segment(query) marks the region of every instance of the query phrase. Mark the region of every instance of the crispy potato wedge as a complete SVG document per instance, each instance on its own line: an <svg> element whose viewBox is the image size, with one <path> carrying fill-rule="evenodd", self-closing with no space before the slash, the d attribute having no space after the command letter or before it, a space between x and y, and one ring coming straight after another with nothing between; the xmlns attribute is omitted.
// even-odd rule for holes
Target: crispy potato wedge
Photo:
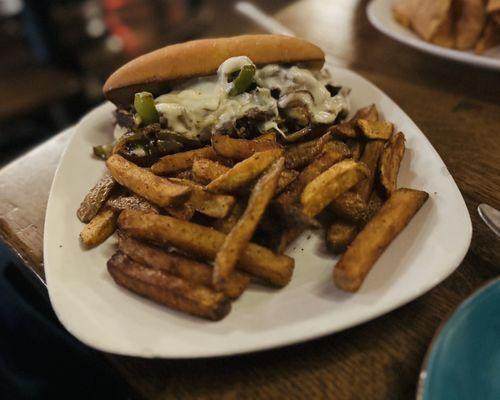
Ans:
<svg viewBox="0 0 500 400"><path fill-rule="evenodd" d="M88 247L94 247L104 242L107 238L113 234L116 228L116 222L118 214L114 209L104 208L87 224L85 225L80 234L80 238L83 244Z"/></svg>
<svg viewBox="0 0 500 400"><path fill-rule="evenodd" d="M212 135L212 146L218 155L235 160L241 160L249 158L255 153L277 148L281 147L276 141L276 136L273 134L266 134L255 140L239 139L232 138L226 135Z"/></svg>
<svg viewBox="0 0 500 400"><path fill-rule="evenodd" d="M333 276L335 285L341 289L352 292L357 291L379 257L393 240L404 228L428 198L427 192L410 189L397 189L379 211L356 237L334 268Z"/></svg>
<svg viewBox="0 0 500 400"><path fill-rule="evenodd" d="M411 26L411 22L412 16L415 12L415 8L418 4L418 0L396 0L393 5L392 9L393 15L395 20L405 27L410 28Z"/></svg>
<svg viewBox="0 0 500 400"><path fill-rule="evenodd" d="M320 213L326 206L343 193L347 191L363 179L369 176L370 172L367 166L362 163L349 160L344 160L334 165L307 184L302 193L300 199L304 213L308 216L313 217Z"/></svg>
<svg viewBox="0 0 500 400"><path fill-rule="evenodd" d="M117 197L110 198L106 203L108 207L116 211L120 212L126 209L133 209L142 211L147 212L159 213L158 207L151 203L145 199L135 194L128 194L126 195L121 195Z"/></svg>
<svg viewBox="0 0 500 400"><path fill-rule="evenodd" d="M387 121L371 121L364 119L359 119L356 121L356 125L365 137L369 139L377 139L388 140L391 136L394 128L392 123Z"/></svg>
<svg viewBox="0 0 500 400"><path fill-rule="evenodd" d="M228 171L230 168L215 161L208 159L198 159L193 162L192 171L193 179L197 182L201 184L207 184L214 180Z"/></svg>
<svg viewBox="0 0 500 400"><path fill-rule="evenodd" d="M306 186L308 184L326 170L336 163L342 160L350 155L350 151L344 143L337 141L329 141L324 147L321 155L308 165L299 175L296 179L276 200L282 208L293 204L297 202L301 193Z"/></svg>
<svg viewBox="0 0 500 400"><path fill-rule="evenodd" d="M253 188L245 210L243 214L234 227L227 235L215 258L214 267L213 283L216 288L224 287L227 280L233 272L236 264L241 255L242 251L246 248L252 237L268 205L275 193L280 175L284 167L284 157L280 157L257 182Z"/></svg>
<svg viewBox="0 0 500 400"><path fill-rule="evenodd" d="M225 239L226 235L211 228L169 217L129 210L125 210L120 215L118 222L119 227L134 237L160 243L172 245L181 249L213 260ZM294 267L294 260L286 256L278 255L263 247L250 243L243 252L237 264L238 268L264 280L276 286L285 286L291 278Z"/></svg>
<svg viewBox="0 0 500 400"><path fill-rule="evenodd" d="M288 146L285 150L285 167L291 169L300 169L306 166L310 163L322 152L325 145L327 143L331 140L331 133L327 133L317 139L294 145Z"/></svg>
<svg viewBox="0 0 500 400"><path fill-rule="evenodd" d="M217 155L211 145L203 148L181 152L165 156L151 166L151 171L157 175L165 175L184 170L190 169L197 158L216 159Z"/></svg>
<svg viewBox="0 0 500 400"><path fill-rule="evenodd" d="M353 161L359 161L360 158L363 151L363 144L361 141L353 139L347 139L345 142L351 152Z"/></svg>
<svg viewBox="0 0 500 400"><path fill-rule="evenodd" d="M168 214L176 218L188 221L192 219L196 210L195 209L193 205L189 202L185 202L185 203L177 205L167 206L163 208Z"/></svg>
<svg viewBox="0 0 500 400"><path fill-rule="evenodd" d="M354 239L358 231L356 225L350 222L340 221L340 220L331 224L326 234L326 243L328 248L335 254L339 254L345 251L347 247Z"/></svg>
<svg viewBox="0 0 500 400"><path fill-rule="evenodd" d="M359 134L356 128L355 124L349 121L334 125L329 129L329 133L335 138L345 139L352 138L350 139L358 138Z"/></svg>
<svg viewBox="0 0 500 400"><path fill-rule="evenodd" d="M304 230L304 228L300 226L290 226L285 228L282 232L280 236L277 250L278 254L283 254L287 249L291 243L301 235Z"/></svg>
<svg viewBox="0 0 500 400"><path fill-rule="evenodd" d="M456 46L459 49L469 49L474 47L478 40L483 29L486 17L486 12L484 0L456 0L455 8L456 12L455 32Z"/></svg>
<svg viewBox="0 0 500 400"><path fill-rule="evenodd" d="M370 174L367 178L362 180L350 191L344 193L336 199L330 205L330 209L339 217L347 221L354 222L359 222L364 216L365 210L371 195L376 174L380 156L384 146L384 141L380 140L370 140L366 145L361 160L370 170Z"/></svg>
<svg viewBox="0 0 500 400"><path fill-rule="evenodd" d="M366 143L362 156L360 160L362 162L368 167L370 171L370 175L365 179L360 182L354 189L360 196L365 203L368 203L371 195L380 158L384 148L384 141L380 140L371 140ZM404 141L403 144L404 147Z"/></svg>
<svg viewBox="0 0 500 400"><path fill-rule="evenodd" d="M203 186L201 186L191 181L185 179L169 178L172 182L189 187L191 191L190 197L186 203L191 205L196 211L213 218L223 218L228 214L235 203L235 197L228 195L216 194L206 191Z"/></svg>
<svg viewBox="0 0 500 400"><path fill-rule="evenodd" d="M217 193L232 193L251 183L276 160L283 155L283 149L273 149L256 153L236 165L225 173L214 180L205 187L209 191Z"/></svg>
<svg viewBox="0 0 500 400"><path fill-rule="evenodd" d="M358 110L350 121L353 122L357 121L359 119L365 119L372 122L377 121L379 120L379 116L378 111L374 103L370 105L362 108Z"/></svg>
<svg viewBox="0 0 500 400"><path fill-rule="evenodd" d="M81 222L87 223L95 217L112 192L118 185L111 176L107 174L88 192L77 211L77 216Z"/></svg>
<svg viewBox="0 0 500 400"><path fill-rule="evenodd" d="M126 288L144 297L171 308L193 315L215 321L223 318L230 312L231 304L228 298L222 293L216 292L204 286L194 285L181 278L162 271L148 268L132 260L122 253L118 252L109 259L107 265L109 272L117 284Z"/></svg>
<svg viewBox="0 0 500 400"><path fill-rule="evenodd" d="M353 190L344 193L337 198L330 204L329 209L338 217L351 222L357 222L363 218L367 205L367 204L360 195L360 194Z"/></svg>
<svg viewBox="0 0 500 400"><path fill-rule="evenodd" d="M397 178L401 163L404 156L405 148L405 137L403 133L399 132L390 139L385 146L380 161L380 181L387 194L390 195L397 187Z"/></svg>
<svg viewBox="0 0 500 400"><path fill-rule="evenodd" d="M227 216L223 218L217 219L213 222L213 228L223 233L228 234L233 228L241 217L245 209L245 204L242 200L238 200L233 207Z"/></svg>
<svg viewBox="0 0 500 400"><path fill-rule="evenodd" d="M106 164L111 174L116 181L138 195L161 207L179 204L188 198L191 190L187 187L173 183L167 179L159 177L148 170L144 169L129 161L116 153L107 159Z"/></svg>
<svg viewBox="0 0 500 400"><path fill-rule="evenodd" d="M376 122L379 118L378 112L375 105L373 104L360 109L359 109L352 118L348 121L338 124L332 126L329 131L334 138L339 138L348 141L352 143L360 143L357 141L352 140L360 137L359 129L358 131L356 124L359 119L364 119L371 122ZM359 154L353 152L353 156L355 159L359 158ZM352 149L356 151L356 148Z"/></svg>
<svg viewBox="0 0 500 400"><path fill-rule="evenodd" d="M213 287L212 282L213 268L206 264L175 254L163 250L157 247L139 241L127 235L119 235L119 250L133 260L148 267L159 270L178 276L195 285L201 285L209 287ZM249 275L236 271L228 277L220 290L227 296L233 299L237 298L241 295L248 285L250 280Z"/></svg>
<svg viewBox="0 0 500 400"><path fill-rule="evenodd" d="M364 227L378 212L383 205L385 201L378 195L377 191L373 191L371 195L370 199L361 219L357 223L358 227Z"/></svg>
<svg viewBox="0 0 500 400"><path fill-rule="evenodd" d="M194 180L199 183L205 184L205 185L209 183L230 170L231 169L215 161L204 159L199 159L194 162L192 171ZM281 174L278 183L278 187L275 193L280 193L286 188L298 177L299 171L284 169Z"/></svg>
<svg viewBox="0 0 500 400"><path fill-rule="evenodd" d="M488 0L487 3L486 8L486 12L490 14L493 13L500 11L500 0Z"/></svg>
<svg viewBox="0 0 500 400"><path fill-rule="evenodd" d="M476 44L475 49L476 54L481 54L490 48L500 44L500 26L495 23L492 19L488 19L484 29L481 36Z"/></svg>

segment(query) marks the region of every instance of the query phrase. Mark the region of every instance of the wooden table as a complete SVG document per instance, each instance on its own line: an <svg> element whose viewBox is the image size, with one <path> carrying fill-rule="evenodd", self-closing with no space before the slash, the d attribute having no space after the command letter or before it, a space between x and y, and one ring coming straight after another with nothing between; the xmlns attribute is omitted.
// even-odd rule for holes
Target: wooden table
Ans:
<svg viewBox="0 0 500 400"><path fill-rule="evenodd" d="M107 359L142 397L149 399L183 398L194 399L231 399L280 398L397 399L414 397L421 364L432 337L438 326L460 302L479 286L500 273L500 242L479 219L475 208L483 201L500 208L500 96L499 73L451 63L403 46L382 35L369 25L365 15L366 1L342 0L295 1L274 14L277 19L298 34L318 44L345 64L374 82L401 106L425 133L445 162L463 194L472 218L474 233L469 252L455 273L431 291L407 305L380 318L340 333L299 345L248 355L215 359L186 361L146 360L108 355ZM43 279L42 246L43 219L49 188L58 159L68 138L68 133L62 133L0 171L0 237L22 259L26 266ZM241 30L256 30L255 25L242 25Z"/></svg>

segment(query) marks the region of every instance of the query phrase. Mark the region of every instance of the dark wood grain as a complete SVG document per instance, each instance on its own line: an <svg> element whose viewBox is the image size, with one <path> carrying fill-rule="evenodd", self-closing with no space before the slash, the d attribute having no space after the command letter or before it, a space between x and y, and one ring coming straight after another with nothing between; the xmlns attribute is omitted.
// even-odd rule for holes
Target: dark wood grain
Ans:
<svg viewBox="0 0 500 400"><path fill-rule="evenodd" d="M414 398L421 363L436 329L464 298L487 281L500 273L500 242L479 219L475 208L483 201L500 208L500 89L497 73L457 64L415 51L384 37L372 28L365 17L365 1L336 0L312 0L291 3L276 13L276 18L300 35L314 41L336 57L340 63L357 71L380 87L402 107L424 132L443 159L465 198L472 220L474 232L470 250L456 272L434 289L409 304L378 319L340 333L299 345L249 355L203 360L148 360L108 355L108 360L142 397L149 399L185 398L190 399L293 399L316 398L357 399L397 399ZM43 277L42 254L42 229L47 195L57 161L67 138L67 134L55 138L0 171L0 235L21 257L27 266ZM226 31L237 34L238 28L231 24ZM242 30L255 30L255 25L241 26Z"/></svg>

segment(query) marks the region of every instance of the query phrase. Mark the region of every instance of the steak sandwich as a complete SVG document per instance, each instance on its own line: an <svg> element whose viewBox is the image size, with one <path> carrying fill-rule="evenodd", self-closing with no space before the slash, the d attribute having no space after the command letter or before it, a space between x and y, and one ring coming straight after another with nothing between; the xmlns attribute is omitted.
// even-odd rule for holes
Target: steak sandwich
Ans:
<svg viewBox="0 0 500 400"><path fill-rule="evenodd" d="M201 147L209 143L213 135L221 134L244 138L251 138L273 131L285 143L321 134L331 125L340 121L348 112L347 90L334 84L328 71L324 67L324 53L319 47L299 38L276 35L245 35L228 38L204 39L168 46L139 57L121 67L110 76L103 87L104 96L116 105L115 143L94 147L95 154L105 159L112 153L118 153L139 165L148 166L162 156Z"/></svg>

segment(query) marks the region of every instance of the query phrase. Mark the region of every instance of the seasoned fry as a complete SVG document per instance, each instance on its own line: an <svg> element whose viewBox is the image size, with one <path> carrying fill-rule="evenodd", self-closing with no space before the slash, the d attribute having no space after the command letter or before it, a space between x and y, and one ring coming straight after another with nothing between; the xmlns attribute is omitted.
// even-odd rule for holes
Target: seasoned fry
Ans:
<svg viewBox="0 0 500 400"><path fill-rule="evenodd" d="M77 211L77 216L81 222L88 223L91 219L95 217L103 205L109 197L112 191L118 186L111 176L107 174L88 192Z"/></svg>
<svg viewBox="0 0 500 400"><path fill-rule="evenodd" d="M353 122L358 120L359 119L364 119L370 121L377 121L379 120L379 116L378 111L374 103L370 105L362 108L358 110L350 121Z"/></svg>
<svg viewBox="0 0 500 400"><path fill-rule="evenodd" d="M373 191L367 206L363 213L362 218L358 221L358 226L361 227L365 226L378 212L384 203L384 202L381 198L377 193L377 191Z"/></svg>
<svg viewBox="0 0 500 400"><path fill-rule="evenodd" d="M350 191L346 192L341 195L330 204L330 209L339 217L351 222L358 222L362 219L371 194L380 156L384 146L384 142L380 140L371 140L366 145L361 160L369 169L370 174L367 178L362 180Z"/></svg>
<svg viewBox="0 0 500 400"><path fill-rule="evenodd" d="M241 201L237 201L233 207L226 217L215 220L212 226L215 229L226 234L228 234L233 228L241 217L245 209L245 204Z"/></svg>
<svg viewBox="0 0 500 400"><path fill-rule="evenodd" d="M399 132L390 139L383 150L380 162L380 181L386 192L389 196L397 187L397 178L401 162L404 156L405 148L405 138L403 133Z"/></svg>
<svg viewBox="0 0 500 400"><path fill-rule="evenodd" d="M170 215L176 218L181 219L187 221L191 220L194 216L195 210L194 206L190 203L189 202L185 202L185 203L177 205L168 206L164 207L164 210Z"/></svg>
<svg viewBox="0 0 500 400"><path fill-rule="evenodd" d="M360 158L363 151L363 144L359 140L351 139L346 139L345 142L351 152L353 161L359 161Z"/></svg>
<svg viewBox="0 0 500 400"><path fill-rule="evenodd" d="M125 210L120 215L118 222L119 227L134 237L153 241L159 243L167 243L184 250L213 260L225 239L226 235L211 228L176 219L171 217L144 213L131 210ZM255 276L263 279L277 286L285 286L291 278L294 266L294 260L288 257L277 255L263 247L249 243L239 259L237 267Z"/></svg>
<svg viewBox="0 0 500 400"><path fill-rule="evenodd" d="M477 54L481 54L490 48L496 46L500 43L500 26L495 23L493 19L488 19L485 26L480 38L476 44L475 49L474 49Z"/></svg>
<svg viewBox="0 0 500 400"><path fill-rule="evenodd" d="M351 160L344 160L334 165L310 182L304 189L300 199L303 209L304 214L313 217L320 213L328 204L343 193L350 189L360 181L368 176L370 172L368 168L363 163L355 162Z"/></svg>
<svg viewBox="0 0 500 400"><path fill-rule="evenodd" d="M283 149L273 149L257 153L237 164L225 173L209 183L206 187L207 190L212 192L219 193L223 192L228 193L234 192L250 183L255 179L283 154Z"/></svg>
<svg viewBox="0 0 500 400"><path fill-rule="evenodd" d="M326 243L328 248L334 253L338 254L344 252L349 244L353 241L357 233L357 227L350 222L345 222L340 220L333 223L329 228L326 235Z"/></svg>
<svg viewBox="0 0 500 400"><path fill-rule="evenodd" d="M148 267L160 270L177 276L184 279L192 284L213 287L212 282L213 268L206 264L175 254L165 251L157 247L146 244L126 235L119 235L119 250L133 260ZM222 292L227 296L234 299L239 297L249 284L250 279L246 274L235 271L228 278L222 288Z"/></svg>
<svg viewBox="0 0 500 400"><path fill-rule="evenodd" d="M287 227L283 230L279 239L279 242L277 250L278 254L283 254L287 249L290 244L301 235L304 230L304 228L300 226L291 226Z"/></svg>
<svg viewBox="0 0 500 400"><path fill-rule="evenodd" d="M346 145L344 143L337 141L331 141L324 145L322 154L306 167L299 175L296 179L276 200L282 207L288 206L294 204L298 199L305 186L334 164L349 156L350 152Z"/></svg>
<svg viewBox="0 0 500 400"><path fill-rule="evenodd" d="M280 175L284 166L284 156L274 163L264 175L257 182L252 191L245 211L234 227L226 237L215 258L214 267L213 283L216 288L223 287L228 278L232 273L237 262L241 255L242 251L246 248L252 237L268 205L275 193Z"/></svg>
<svg viewBox="0 0 500 400"><path fill-rule="evenodd" d="M322 151L326 143L328 143L331 139L330 133L326 133L325 135L317 139L295 145L288 146L285 151L285 167L291 169L300 169L314 160Z"/></svg>
<svg viewBox="0 0 500 400"><path fill-rule="evenodd" d="M268 134L255 140L238 139L232 138L226 135L212 135L212 146L216 152L218 154L224 157L235 160L242 160L250 157L255 153L280 147L276 140L275 134Z"/></svg>
<svg viewBox="0 0 500 400"><path fill-rule="evenodd" d="M207 184L214 180L231 169L215 161L204 159L199 159L194 162L192 169L193 178L197 183ZM284 169L281 174L278 183L278 187L275 193L279 193L282 191L288 186L298 177L299 171Z"/></svg>
<svg viewBox="0 0 500 400"><path fill-rule="evenodd" d="M367 203L370 197L373 187L378 165L384 146L384 142L381 140L371 140L366 143L362 156L360 160L362 162L369 168L370 174L367 178L363 180L356 186L354 190L359 194L364 202Z"/></svg>
<svg viewBox="0 0 500 400"><path fill-rule="evenodd" d="M192 168L193 179L197 182L205 185L209 183L217 178L227 172L230 168L223 165L216 161L208 159L198 159L194 161Z"/></svg>
<svg viewBox="0 0 500 400"><path fill-rule="evenodd" d="M394 128L392 123L387 121L371 121L364 119L359 119L356 121L356 125L365 137L369 139L379 139L388 140L391 136Z"/></svg>
<svg viewBox="0 0 500 400"><path fill-rule="evenodd" d="M176 184L171 182L167 179L156 176L151 172L136 165L117 154L113 154L106 162L108 168L114 179L119 183L138 195L162 207L178 204L187 199L191 190L188 187Z"/></svg>
<svg viewBox="0 0 500 400"><path fill-rule="evenodd" d="M391 196L381 209L357 236L334 268L333 277L335 285L341 289L353 292L358 290L369 272L377 260L391 242L404 228L428 198L427 192L410 189L397 189Z"/></svg>
<svg viewBox="0 0 500 400"><path fill-rule="evenodd" d="M366 202L362 198L359 193L353 190L345 192L341 195L331 203L329 207L332 212L338 217L351 222L356 222L363 218L365 210L367 206Z"/></svg>
<svg viewBox="0 0 500 400"><path fill-rule="evenodd" d="M144 297L177 310L212 320L220 320L230 312L231 304L229 300L224 294L216 292L204 286L196 286L180 278L162 271L148 268L130 259L122 253L118 252L107 263L108 270L116 283Z"/></svg>
<svg viewBox="0 0 500 400"><path fill-rule="evenodd" d="M193 163L197 158L215 159L217 156L211 145L203 148L168 155L161 158L161 159L151 166L151 171L155 174L160 175L164 175L188 169L192 167Z"/></svg>
<svg viewBox="0 0 500 400"><path fill-rule="evenodd" d="M329 130L329 131L334 138L356 138L359 136L358 132L355 127L355 124L350 121L346 122L344 122L339 124L333 125Z"/></svg>
<svg viewBox="0 0 500 400"><path fill-rule="evenodd" d="M134 194L128 195L123 195L109 199L106 203L108 207L119 212L125 209L133 209L148 212L158 213L159 212L157 207L148 201Z"/></svg>
<svg viewBox="0 0 500 400"><path fill-rule="evenodd" d="M207 191L201 186L191 181L184 179L171 178L170 180L175 183L189 187L191 191L190 197L186 203L191 205L195 210L201 213L214 218L224 218L229 212L235 203L235 197L228 195L215 194Z"/></svg>
<svg viewBox="0 0 500 400"><path fill-rule="evenodd" d="M116 222L118 214L116 211L108 208L104 208L87 224L84 227L80 234L80 238L83 244L88 247L93 247L102 243L116 230Z"/></svg>

